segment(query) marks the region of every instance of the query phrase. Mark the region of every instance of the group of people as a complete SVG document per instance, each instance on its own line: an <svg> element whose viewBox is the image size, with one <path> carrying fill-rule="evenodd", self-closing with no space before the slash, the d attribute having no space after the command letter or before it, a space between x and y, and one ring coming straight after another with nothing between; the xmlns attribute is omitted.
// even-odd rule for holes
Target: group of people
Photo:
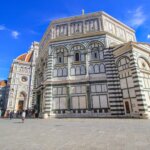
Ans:
<svg viewBox="0 0 150 150"><path fill-rule="evenodd" d="M21 118L23 123L26 117L27 118L38 118L38 112L35 110L21 110L23 111L19 110L17 112L13 111L6 111L3 117L1 114L1 109L0 112L0 117L9 118L10 120L14 118Z"/></svg>
<svg viewBox="0 0 150 150"><path fill-rule="evenodd" d="M24 123L24 121L26 117L26 111L23 110L20 115L21 115L22 122ZM14 111L10 111L9 114L10 121L14 116Z"/></svg>

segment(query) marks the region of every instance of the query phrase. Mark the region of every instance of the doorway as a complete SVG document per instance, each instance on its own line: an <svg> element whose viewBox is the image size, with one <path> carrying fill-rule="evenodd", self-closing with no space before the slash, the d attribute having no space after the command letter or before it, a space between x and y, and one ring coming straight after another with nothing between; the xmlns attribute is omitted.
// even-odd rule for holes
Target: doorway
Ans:
<svg viewBox="0 0 150 150"><path fill-rule="evenodd" d="M126 101L125 104L126 113L129 114L130 114L130 106L128 101Z"/></svg>
<svg viewBox="0 0 150 150"><path fill-rule="evenodd" d="M23 111L24 105L24 101L21 101L21 99L18 103L18 111Z"/></svg>

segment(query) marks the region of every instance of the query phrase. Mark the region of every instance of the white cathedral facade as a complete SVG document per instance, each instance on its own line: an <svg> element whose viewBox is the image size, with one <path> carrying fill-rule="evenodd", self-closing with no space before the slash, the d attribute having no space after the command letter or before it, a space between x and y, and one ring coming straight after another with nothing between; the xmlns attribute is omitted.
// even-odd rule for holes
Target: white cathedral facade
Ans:
<svg viewBox="0 0 150 150"><path fill-rule="evenodd" d="M39 47L39 43L37 42L33 42L28 52L19 56L15 59L13 61L10 72L8 80L8 87L9 85L8 94L8 99L7 110L16 112L19 111L30 109L31 109L34 107L34 103L33 98L34 97L33 92L34 83L35 69L35 65L36 59L38 56Z"/></svg>
<svg viewBox="0 0 150 150"><path fill-rule="evenodd" d="M150 45L145 43L140 43L136 42L135 31L129 27L104 12L97 12L94 13L62 19L52 21L44 35L39 45L39 52L35 65L36 65L35 70L34 89L32 93L33 97L31 101L28 102L30 107L32 101L36 105L39 113L45 117L133 117L150 118ZM15 92L16 87L14 87L14 92ZM9 104L15 106L16 101L15 104ZM19 90L17 97L19 96Z"/></svg>

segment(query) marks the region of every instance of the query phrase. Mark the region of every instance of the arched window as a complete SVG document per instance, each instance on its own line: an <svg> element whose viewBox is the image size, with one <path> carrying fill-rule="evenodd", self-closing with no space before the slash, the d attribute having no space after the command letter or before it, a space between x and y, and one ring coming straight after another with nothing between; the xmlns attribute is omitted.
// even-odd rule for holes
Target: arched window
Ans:
<svg viewBox="0 0 150 150"><path fill-rule="evenodd" d="M89 45L89 49L91 50L91 59L94 60L103 59L103 50L102 52L103 47L101 43L97 41L93 41L95 42L91 42Z"/></svg>
<svg viewBox="0 0 150 150"><path fill-rule="evenodd" d="M62 75L62 69L60 67L58 70L58 77L61 77Z"/></svg>
<svg viewBox="0 0 150 150"><path fill-rule="evenodd" d="M54 77L58 76L57 75L57 69L54 69L53 74Z"/></svg>
<svg viewBox="0 0 150 150"><path fill-rule="evenodd" d="M63 56L64 58L63 53L58 53L57 56L57 63L63 63Z"/></svg>
<svg viewBox="0 0 150 150"><path fill-rule="evenodd" d="M83 53L82 53L85 49L85 47L81 44L78 43L78 44L73 45L71 49L73 52L74 50L74 61L78 61L76 62L81 61L85 61L85 57Z"/></svg>
<svg viewBox="0 0 150 150"><path fill-rule="evenodd" d="M75 68L73 66L71 69L71 75L75 75Z"/></svg>
<svg viewBox="0 0 150 150"><path fill-rule="evenodd" d="M94 71L95 73L99 73L100 72L99 68L100 69L98 64L94 66Z"/></svg>
<svg viewBox="0 0 150 150"><path fill-rule="evenodd" d="M67 68L64 68L63 71L63 76L67 76Z"/></svg>
<svg viewBox="0 0 150 150"><path fill-rule="evenodd" d="M130 62L128 57L122 57L118 62L117 64L118 66L119 71L125 70L129 68L130 66Z"/></svg>
<svg viewBox="0 0 150 150"><path fill-rule="evenodd" d="M95 60L99 59L98 51L92 51L91 55L93 60Z"/></svg>
<svg viewBox="0 0 150 150"><path fill-rule="evenodd" d="M75 55L75 61L80 61L80 56L79 52L76 52Z"/></svg>
<svg viewBox="0 0 150 150"><path fill-rule="evenodd" d="M61 47L56 47L54 52L53 55L54 60L53 58L54 61L54 65L57 64L67 63L68 55L67 57L68 53L68 50L63 46L59 46Z"/></svg>
<svg viewBox="0 0 150 150"><path fill-rule="evenodd" d="M105 72L105 68L104 64L101 64L100 67L100 72L103 73Z"/></svg>
<svg viewBox="0 0 150 150"><path fill-rule="evenodd" d="M91 64L89 67L89 74L93 74L94 72L94 68Z"/></svg>
<svg viewBox="0 0 150 150"><path fill-rule="evenodd" d="M86 71L85 66L81 66L81 73L82 75L86 74Z"/></svg>
<svg viewBox="0 0 150 150"><path fill-rule="evenodd" d="M76 75L80 75L80 67L78 67L80 66L76 67Z"/></svg>

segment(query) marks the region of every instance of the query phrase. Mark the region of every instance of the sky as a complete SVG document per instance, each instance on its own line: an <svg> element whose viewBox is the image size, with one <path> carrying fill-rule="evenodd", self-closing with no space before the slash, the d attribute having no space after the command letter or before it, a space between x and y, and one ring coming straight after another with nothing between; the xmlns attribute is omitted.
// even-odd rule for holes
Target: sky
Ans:
<svg viewBox="0 0 150 150"><path fill-rule="evenodd" d="M33 41L40 41L50 22L55 19L73 16L81 15L82 9L84 9L86 13L90 13L100 11L104 11L132 28L136 31L137 41L142 42L146 42L150 43L150 0L0 0L0 60L0 80L9 78L8 76L11 64L15 58L16 58L21 54L27 52L30 46Z"/></svg>

